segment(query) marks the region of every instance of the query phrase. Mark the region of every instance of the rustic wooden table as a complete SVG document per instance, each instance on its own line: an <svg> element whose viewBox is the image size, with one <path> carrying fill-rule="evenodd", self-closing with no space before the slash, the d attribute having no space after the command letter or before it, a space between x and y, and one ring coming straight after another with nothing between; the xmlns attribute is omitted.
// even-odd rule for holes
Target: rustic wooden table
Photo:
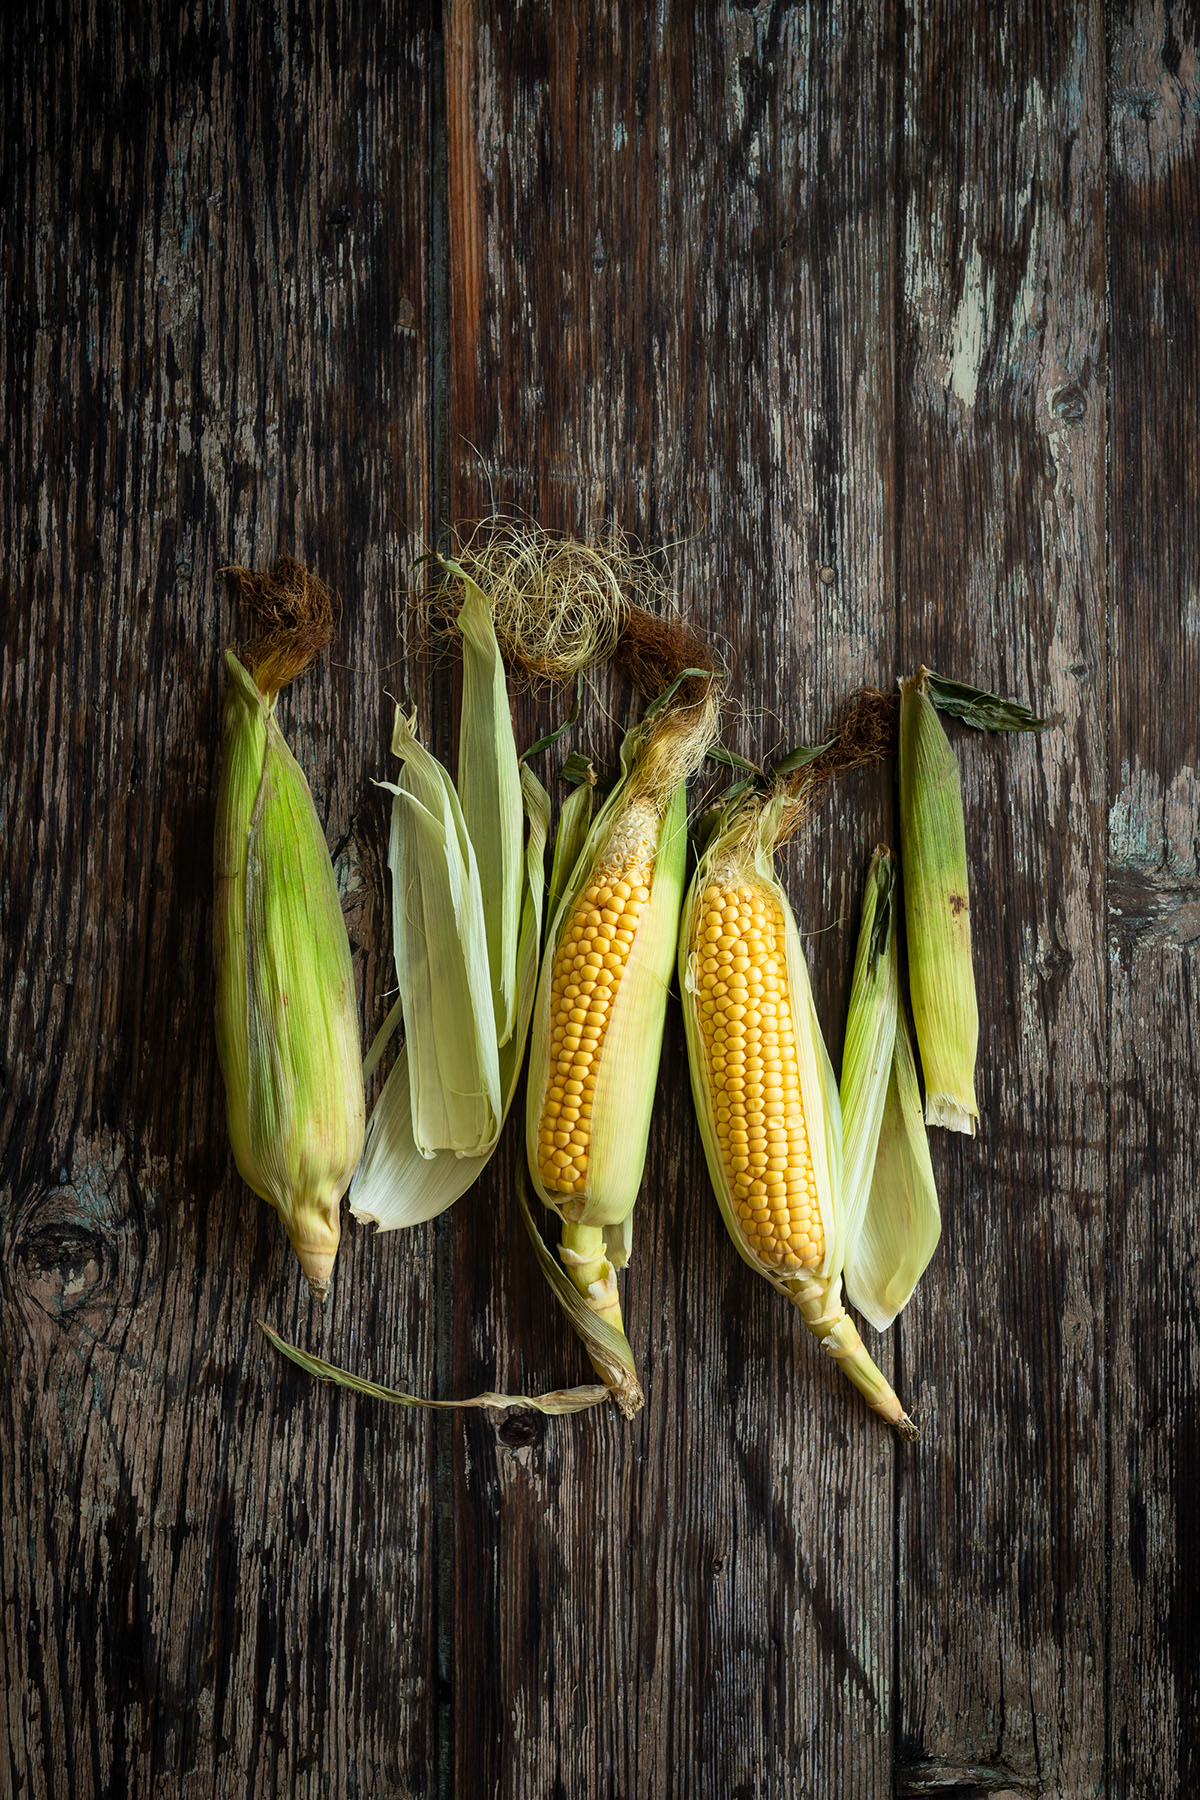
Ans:
<svg viewBox="0 0 1200 1800"><path fill-rule="evenodd" d="M1196 694L1200 688L1200 17L1170 0L794 5L451 2L446 9L328 0L59 4L6 13L2 181L5 867L0 1314L6 1430L0 1481L0 1788L5 1796L783 1797L1193 1795L1200 1790L1200 1427L1194 1237L1200 1000ZM639 1419L404 1415L315 1385L269 1351L258 1317L366 1373L445 1394L588 1378L527 1250L510 1193L516 1133L478 1190L430 1230L381 1238L348 1224L331 1303L314 1313L278 1225L233 1176L210 1025L210 856L223 648L239 629L219 568L293 548L343 597L333 665L284 699L282 720L310 775L345 894L367 1032L386 1007L385 689L414 698L434 745L450 745L455 677L419 648L408 608L416 555L491 501L579 531L614 520L672 552L682 598L727 643L747 713L732 736L743 753L813 737L852 684L889 682L919 661L1029 699L1060 722L1040 739L962 742L983 1024L981 1138L934 1141L946 1232L931 1273L880 1354L923 1424L911 1450L874 1424L776 1297L735 1256L710 1197L672 1019L626 1308L649 1399ZM897 829L889 775L852 782L786 860L836 1058L865 858ZM621 721L594 712L576 739L610 759Z"/></svg>

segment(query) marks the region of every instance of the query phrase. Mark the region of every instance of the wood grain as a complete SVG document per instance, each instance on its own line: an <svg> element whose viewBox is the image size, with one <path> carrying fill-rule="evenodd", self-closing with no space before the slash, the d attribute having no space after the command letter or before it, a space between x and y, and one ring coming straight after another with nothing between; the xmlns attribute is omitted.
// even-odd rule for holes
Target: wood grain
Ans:
<svg viewBox="0 0 1200 1800"><path fill-rule="evenodd" d="M808 2L454 0L445 8L348 0L68 8L58 0L0 21L0 469L4 1047L0 1067L0 1796L693 1797L697 1800L1189 1794L1199 1786L1195 1255L1200 899L1197 691L1200 21L1170 0L964 8L942 0ZM348 1223L330 1307L314 1315L280 1228L234 1178L211 1033L210 854L222 649L240 631L219 568L293 549L341 594L334 655L280 704L335 850L368 1033L392 980L383 870L388 692L411 700L437 749L453 744L455 673L412 630L413 559L449 522L500 506L587 533L612 520L669 553L681 600L725 645L734 675L730 743L753 756L818 734L850 685L887 682L919 660L1032 700L1056 722L1042 738L989 743L961 733L983 1023L981 1138L934 1141L946 1235L900 1331L873 1344L923 1423L923 1443L900 1452L731 1249L710 1196L672 1016L625 1307L649 1402L639 1420L396 1416L314 1385L266 1351L256 1318L373 1377L444 1395L584 1379L587 1367L535 1271L513 1204L514 1128L478 1190L430 1230L379 1238ZM784 860L836 1061L865 860L896 829L890 775L849 783ZM633 696L603 681L573 742L611 765ZM520 734L545 727L560 703L526 694Z"/></svg>
<svg viewBox="0 0 1200 1800"><path fill-rule="evenodd" d="M227 1147L211 1029L210 868L222 646L239 632L218 568L293 548L339 589L342 617L331 665L281 702L281 720L310 777L335 854L369 1013L383 987L382 815L368 785L383 756L381 689L394 660L412 528L428 533L426 30L421 12L316 6L48 9L8 19L4 74L3 537L10 550L0 701L8 793L3 992L9 997L0 1135L4 1400L0 1572L0 1792L27 1795L237 1794L425 1793L432 1743L432 1521L411 1499L431 1488L431 1432L320 1392L265 1349L257 1316L326 1349L368 1341L389 1373L430 1364L430 1253L348 1241L326 1317L313 1317L280 1226L237 1182Z"/></svg>
<svg viewBox="0 0 1200 1800"><path fill-rule="evenodd" d="M1108 760L1112 1131L1109 1377L1113 1507L1110 1676L1111 1793L1123 1800L1152 1791L1190 1794L1200 1782L1200 1656L1198 1313L1194 1219L1197 1176L1200 958L1196 908L1200 870L1200 725L1191 699L1200 681L1198 570L1200 563L1200 462L1194 425L1200 400L1200 274L1195 253L1197 195L1200 191L1200 21L1194 9L1130 4L1113 8L1109 86L1109 213L1112 242L1123 247L1112 266L1112 702Z"/></svg>
<svg viewBox="0 0 1200 1800"><path fill-rule="evenodd" d="M902 1362L928 1441L900 1472L898 1788L911 1793L939 1788L1080 1796L1103 1791L1107 1431L1103 1373L1106 1192L1104 860L1105 586L1104 47L1094 9L1084 4L989 13L923 2L906 9L901 442L901 659L1032 700L1056 724L1039 738L986 740L954 730L963 769L981 1019L979 1139L932 1134L945 1223L937 1270L904 1318Z"/></svg>
<svg viewBox="0 0 1200 1800"><path fill-rule="evenodd" d="M737 747L757 756L820 731L852 683L890 679L893 653L892 403L892 48L886 10L863 8L849 32L821 8L662 7L652 21L621 5L488 7L463 0L448 31L452 285L451 474L458 514L522 507L549 525L590 532L613 518L648 544L668 542L682 600L727 646L742 720ZM503 1431L474 1430L459 1467L455 1770L464 1792L817 1795L835 1766L844 1796L891 1793L892 1475L897 1451L773 1293L735 1257L711 1196L688 1096L678 1022L673 1013L626 1294L631 1337L649 1395L633 1425L602 1417L506 1451ZM799 849L788 870L813 949L826 1021L839 1038L852 916L887 786L864 787ZM519 1246L503 1289L487 1276L463 1221L459 1353L482 1371L494 1345L546 1344L576 1373L583 1368ZM611 765L617 736L595 707L587 740ZM498 1170L498 1228L519 1232ZM618 719L632 717L629 692L612 691Z"/></svg>

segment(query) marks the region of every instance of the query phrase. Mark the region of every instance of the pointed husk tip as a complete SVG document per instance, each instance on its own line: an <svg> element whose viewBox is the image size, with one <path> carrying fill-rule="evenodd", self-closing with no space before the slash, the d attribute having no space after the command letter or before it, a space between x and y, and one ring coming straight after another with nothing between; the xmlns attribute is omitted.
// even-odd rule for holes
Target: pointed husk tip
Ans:
<svg viewBox="0 0 1200 1800"><path fill-rule="evenodd" d="M336 1244L332 1250L306 1245L293 1244L296 1254L308 1283L312 1297L324 1306L328 1298L337 1252Z"/></svg>

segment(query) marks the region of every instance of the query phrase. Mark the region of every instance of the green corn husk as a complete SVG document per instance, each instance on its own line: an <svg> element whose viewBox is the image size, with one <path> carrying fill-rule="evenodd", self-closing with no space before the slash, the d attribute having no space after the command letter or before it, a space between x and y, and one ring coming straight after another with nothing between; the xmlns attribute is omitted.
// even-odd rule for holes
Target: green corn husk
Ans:
<svg viewBox="0 0 1200 1800"><path fill-rule="evenodd" d="M867 878L848 1017L841 1087L845 1142L846 1251L845 1278L848 1298L879 1331L887 1328L907 1302L940 1237L940 1215L907 1027L900 1005L898 933L894 922L896 867L889 849L876 850Z"/></svg>
<svg viewBox="0 0 1200 1800"><path fill-rule="evenodd" d="M901 835L910 994L926 1092L926 1121L974 1136L979 1115L974 1082L979 1026L972 958L967 861L959 766L928 692L929 671L922 667L914 678L900 681L901 702L899 767Z"/></svg>
<svg viewBox="0 0 1200 1800"><path fill-rule="evenodd" d="M590 829L594 812L595 794L594 777L589 764L584 764L586 771L575 784L561 807L553 857L547 901L547 920L555 920L565 886L578 862Z"/></svg>
<svg viewBox="0 0 1200 1800"><path fill-rule="evenodd" d="M910 1034L902 1008L899 1014L892 1067L888 1083L869 1200L846 1272L848 1298L877 1330L886 1330L906 1305L940 1241L941 1218Z"/></svg>
<svg viewBox="0 0 1200 1800"><path fill-rule="evenodd" d="M783 789L767 795L742 795L715 821L684 901L679 944L679 980L693 1096L710 1177L726 1227L742 1259L790 1300L826 1352L878 1413L904 1438L916 1438L916 1429L891 1387L866 1350L840 1299L847 1238L841 1110L837 1086L815 1010L805 958L794 916L774 867L774 854L795 803ZM823 1239L821 1259L813 1268L768 1260L744 1232L735 1203L735 1167L727 1166L718 1135L718 1112L725 1094L709 1069L701 1023L701 1008L719 1003L704 983L699 935L703 897L712 887L723 893L735 889L753 893L783 923L787 990L796 1054L796 1100L802 1108Z"/></svg>
<svg viewBox="0 0 1200 1800"><path fill-rule="evenodd" d="M504 1047L515 1029L517 998L517 957L522 915L523 857L522 787L504 667L486 595L454 559L442 558L443 569L461 581L464 596L456 619L464 651L457 787L467 831L476 856L485 902L485 930L493 997L497 1046Z"/></svg>
<svg viewBox="0 0 1200 1800"><path fill-rule="evenodd" d="M276 694L327 640L331 628L328 594L286 557L267 578L233 571L266 612L293 616L258 647L254 677L232 651L227 652L222 766L216 817L214 927L217 1044L226 1090L228 1128L238 1168L246 1184L279 1212L315 1297L326 1298L339 1240L339 1206L362 1149L364 1110L360 1039L350 950L329 853L305 777L284 741L274 714Z"/></svg>
<svg viewBox="0 0 1200 1800"><path fill-rule="evenodd" d="M370 1117L363 1156L349 1196L352 1215L385 1231L412 1227L440 1215L473 1185L494 1152L495 1144L476 1156L461 1156L442 1150L427 1158L418 1150L413 1133L407 1044L402 1045ZM516 968L514 1031L497 1055L503 1119L508 1114L519 1079L537 980L542 923L543 863L550 811L549 797L534 775L522 765L520 775L528 833L524 853L525 883ZM399 1009L395 1007L380 1037L387 1035L399 1024Z"/></svg>
<svg viewBox="0 0 1200 1800"><path fill-rule="evenodd" d="M845 1167L844 1186L847 1244L853 1246L865 1215L894 1052L898 1006L898 955L893 919L893 901L896 873L892 851L880 846L874 853L865 885L860 928L846 1028L840 1096L843 1121ZM851 1255L846 1257L847 1283L849 1287Z"/></svg>

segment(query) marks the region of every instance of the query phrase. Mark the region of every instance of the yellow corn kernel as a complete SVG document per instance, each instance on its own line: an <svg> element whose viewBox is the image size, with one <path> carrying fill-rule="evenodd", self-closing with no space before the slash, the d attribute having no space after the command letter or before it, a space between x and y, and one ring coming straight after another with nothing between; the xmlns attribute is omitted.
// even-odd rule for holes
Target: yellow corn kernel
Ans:
<svg viewBox="0 0 1200 1800"><path fill-rule="evenodd" d="M818 1267L824 1254L824 1234L794 1047L794 1026L788 997L784 921L776 898L762 889L744 884L729 889L712 883L702 893L695 941L716 951L702 960L698 975L700 1034L715 1105L717 1144L730 1181L734 1211L751 1251L767 1266L785 1272ZM749 983L751 960L761 980ZM767 1002L758 997L766 990L776 997Z"/></svg>
<svg viewBox="0 0 1200 1800"><path fill-rule="evenodd" d="M592 1096L615 996L643 915L649 903L653 872L653 854L647 856L642 843L604 863L579 897L559 943L552 970L548 1078L538 1128L538 1170L545 1187L557 1194L582 1193L586 1188L591 1136Z"/></svg>

